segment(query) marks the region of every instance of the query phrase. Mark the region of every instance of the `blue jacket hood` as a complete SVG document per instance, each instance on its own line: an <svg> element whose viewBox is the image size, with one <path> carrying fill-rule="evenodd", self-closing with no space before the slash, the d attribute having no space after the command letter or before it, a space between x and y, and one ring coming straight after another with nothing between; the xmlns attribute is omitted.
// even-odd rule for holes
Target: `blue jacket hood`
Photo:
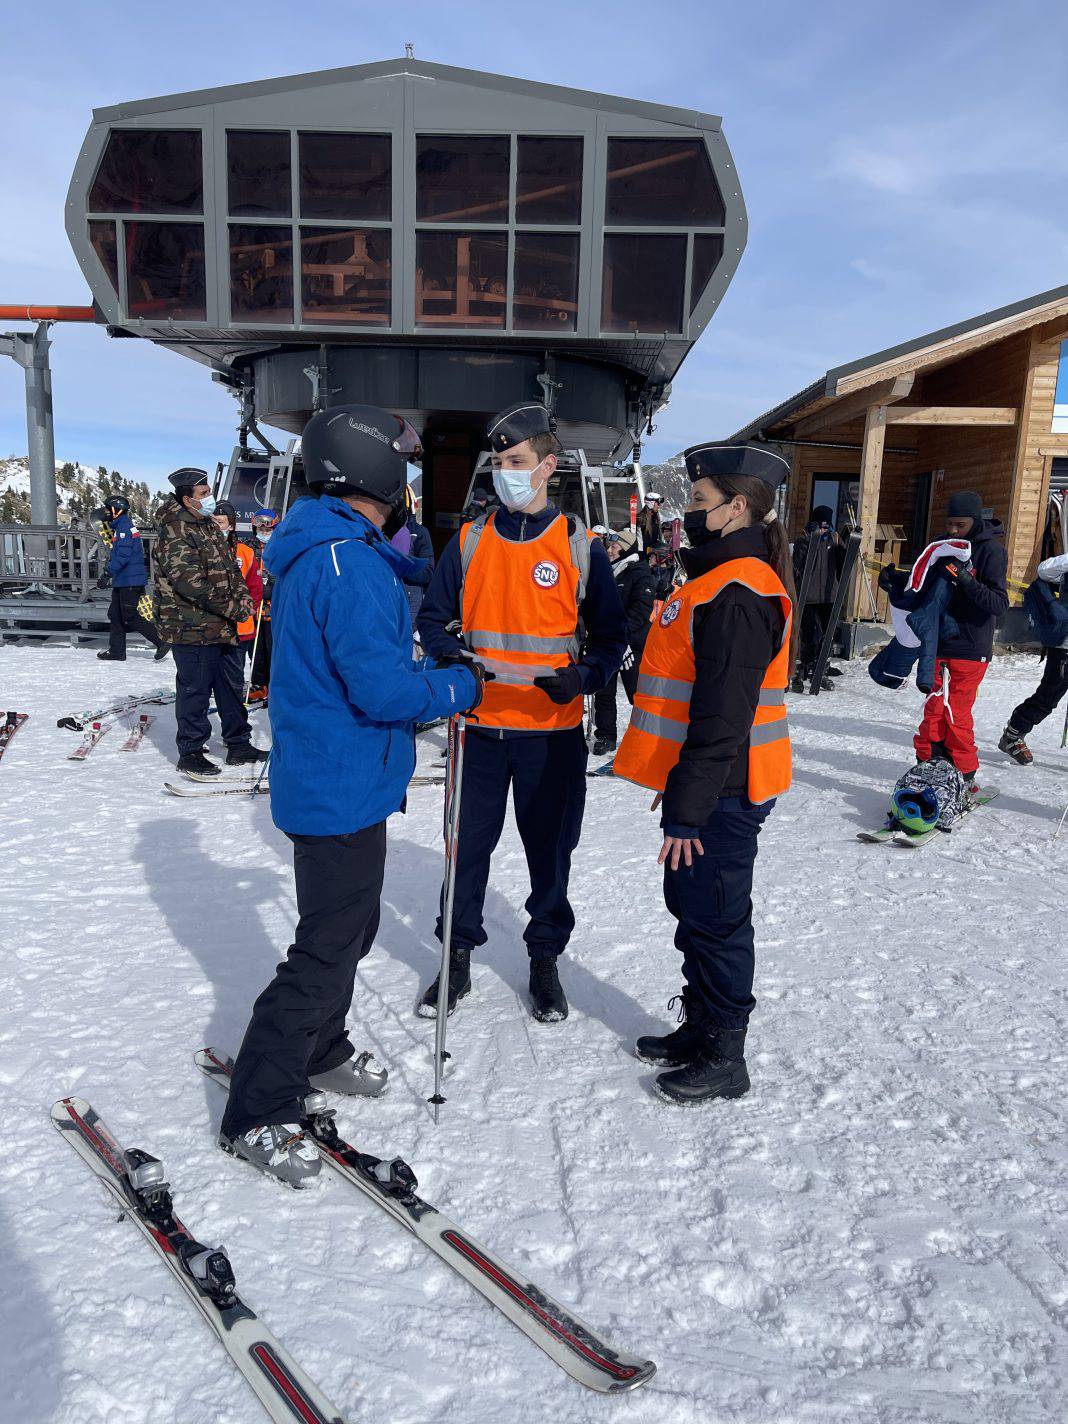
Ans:
<svg viewBox="0 0 1068 1424"><path fill-rule="evenodd" d="M400 580L416 578L423 567L423 561L410 559L394 549L370 520L334 496L298 499L276 529L264 552L263 564L270 575L277 578L291 568L298 558L313 548L346 540L361 539L374 549L390 566Z"/></svg>

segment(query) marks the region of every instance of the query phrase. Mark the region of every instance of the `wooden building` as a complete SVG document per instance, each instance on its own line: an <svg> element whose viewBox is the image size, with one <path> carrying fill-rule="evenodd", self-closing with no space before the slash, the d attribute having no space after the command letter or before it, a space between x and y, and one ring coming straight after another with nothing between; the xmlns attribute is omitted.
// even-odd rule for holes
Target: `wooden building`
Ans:
<svg viewBox="0 0 1068 1424"><path fill-rule="evenodd" d="M1031 577L1041 549L1051 489L1068 485L1068 433L1053 434L1054 399L1062 340L1068 340L1068 285L1021 301L840 367L737 432L735 438L779 440L793 456L786 511L791 539L801 531L814 506L830 504L841 527L858 510L864 535L863 553L870 562L880 526L899 526L903 534L903 557L915 556L943 527L948 497L957 490L976 489L988 510L1005 523L1010 577L1019 584ZM854 616L864 617L871 603L859 588Z"/></svg>

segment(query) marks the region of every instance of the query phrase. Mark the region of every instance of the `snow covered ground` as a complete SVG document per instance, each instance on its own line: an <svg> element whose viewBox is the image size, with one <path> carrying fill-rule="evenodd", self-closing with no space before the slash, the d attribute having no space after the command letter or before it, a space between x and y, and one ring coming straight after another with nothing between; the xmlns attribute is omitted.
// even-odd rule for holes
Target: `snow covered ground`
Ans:
<svg viewBox="0 0 1068 1424"><path fill-rule="evenodd" d="M1041 764L1019 770L993 749L1006 713L1039 676L1034 658L999 660L981 694L978 725L997 804L922 852L858 844L854 832L881 820L888 788L907 761L920 695L884 693L853 667L833 695L791 699L798 776L765 829L757 874L758 1002L748 1053L755 1090L740 1102L686 1111L649 1096L650 1070L629 1056L634 1037L661 1024L680 976L654 862L660 836L641 791L594 779L572 883L579 927L562 975L573 1010L564 1026L532 1025L523 1002L524 855L510 825L495 862L474 994L449 1026L456 1067L438 1128L428 1115L432 1026L412 1015L417 990L434 972L433 914L440 871L440 788L413 788L408 816L393 818L381 935L358 983L354 1037L392 1066L393 1089L383 1101L341 1105L342 1133L370 1151L411 1161L425 1196L620 1344L656 1359L658 1376L638 1394L610 1399L583 1392L461 1280L332 1173L299 1197L253 1175L213 1146L222 1096L192 1068L196 1047L237 1045L252 1002L287 944L295 914L288 851L263 800L177 801L160 792L173 763L173 716L164 708L139 752L124 754L114 731L83 765L64 759L78 737L55 728L56 717L117 693L158 686L169 673L138 651L125 666L102 665L86 650L0 648L0 705L32 714L0 765L4 868L0 890L0 1076L6 1108L0 1166L0 1342L6 1418L42 1424L256 1424L261 1408L146 1246L48 1124L49 1105L67 1092L87 1097L121 1137L167 1162L180 1216L205 1240L226 1242L242 1292L350 1420L399 1424L582 1424L609 1419L627 1424L979 1424L1063 1421L1066 1412L1068 999L1064 895L1068 834L1051 841L1068 789L1058 716L1031 739Z"/></svg>

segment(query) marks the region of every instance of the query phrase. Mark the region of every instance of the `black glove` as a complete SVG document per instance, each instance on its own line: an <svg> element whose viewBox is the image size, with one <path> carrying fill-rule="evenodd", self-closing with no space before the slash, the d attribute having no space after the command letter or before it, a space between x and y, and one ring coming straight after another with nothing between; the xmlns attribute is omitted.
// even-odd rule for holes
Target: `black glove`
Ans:
<svg viewBox="0 0 1068 1424"><path fill-rule="evenodd" d="M496 674L485 668L483 664L461 652L438 655L435 660L440 667L461 665L471 671L475 678L476 684L476 694L475 699L467 710L472 711L479 706L484 696L485 684L489 681L495 680Z"/></svg>
<svg viewBox="0 0 1068 1424"><path fill-rule="evenodd" d="M533 684L545 693L555 704L566 705L583 694L580 670L576 664L570 664L554 670L553 674L535 678Z"/></svg>
<svg viewBox="0 0 1068 1424"><path fill-rule="evenodd" d="M96 586L99 589L106 589L111 587L112 581L110 574L104 573L97 579Z"/></svg>
<svg viewBox="0 0 1068 1424"><path fill-rule="evenodd" d="M959 559L949 558L943 562L942 569L943 576L955 587L965 589L974 582L974 577L969 567Z"/></svg>

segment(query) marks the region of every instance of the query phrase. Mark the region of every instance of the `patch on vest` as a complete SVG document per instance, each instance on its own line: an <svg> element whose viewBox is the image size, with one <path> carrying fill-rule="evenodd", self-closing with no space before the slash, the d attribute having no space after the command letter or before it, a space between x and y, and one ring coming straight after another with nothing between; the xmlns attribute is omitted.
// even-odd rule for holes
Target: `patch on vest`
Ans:
<svg viewBox="0 0 1068 1424"><path fill-rule="evenodd" d="M681 611L681 600L675 600L668 603L663 612L660 619L661 626L667 627L676 620Z"/></svg>
<svg viewBox="0 0 1068 1424"><path fill-rule="evenodd" d="M542 560L532 569L532 578L536 586L543 589L550 589L558 583L560 576L560 568L556 563L550 560Z"/></svg>

